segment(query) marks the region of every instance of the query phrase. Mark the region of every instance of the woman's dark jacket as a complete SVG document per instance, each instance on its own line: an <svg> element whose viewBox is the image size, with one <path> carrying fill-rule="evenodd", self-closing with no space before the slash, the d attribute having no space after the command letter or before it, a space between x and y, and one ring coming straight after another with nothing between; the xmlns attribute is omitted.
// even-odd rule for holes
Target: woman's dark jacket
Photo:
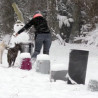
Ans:
<svg viewBox="0 0 98 98"><path fill-rule="evenodd" d="M45 33L43 34L47 33L45 34L50 33L50 31L48 27L47 22L48 21L44 20L46 19L40 16L35 18L34 18L27 23L24 27L17 32L19 34L23 32L23 31L29 29L33 24L36 31L35 30L35 34L38 34Z"/></svg>

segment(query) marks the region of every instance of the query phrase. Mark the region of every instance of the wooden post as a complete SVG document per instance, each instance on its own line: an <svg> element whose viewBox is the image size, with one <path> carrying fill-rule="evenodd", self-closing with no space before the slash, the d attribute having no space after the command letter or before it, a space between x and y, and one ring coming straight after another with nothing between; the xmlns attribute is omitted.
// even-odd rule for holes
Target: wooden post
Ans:
<svg viewBox="0 0 98 98"><path fill-rule="evenodd" d="M17 15L19 20L24 23L24 20L22 12L20 11L16 3L14 3L16 2L12 3L12 6L14 10Z"/></svg>

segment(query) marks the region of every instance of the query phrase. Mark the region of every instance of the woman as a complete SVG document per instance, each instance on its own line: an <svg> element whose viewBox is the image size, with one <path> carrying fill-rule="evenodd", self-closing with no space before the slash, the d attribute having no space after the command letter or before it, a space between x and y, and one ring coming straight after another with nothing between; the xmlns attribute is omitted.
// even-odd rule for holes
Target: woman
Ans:
<svg viewBox="0 0 98 98"><path fill-rule="evenodd" d="M21 33L25 30L29 29L32 25L34 25L35 31L35 50L32 56L32 60L36 59L37 55L39 54L42 47L43 45L43 54L49 54L49 50L51 45L51 34L46 20L43 16L40 11L36 11L32 19L21 29L16 33L16 36Z"/></svg>

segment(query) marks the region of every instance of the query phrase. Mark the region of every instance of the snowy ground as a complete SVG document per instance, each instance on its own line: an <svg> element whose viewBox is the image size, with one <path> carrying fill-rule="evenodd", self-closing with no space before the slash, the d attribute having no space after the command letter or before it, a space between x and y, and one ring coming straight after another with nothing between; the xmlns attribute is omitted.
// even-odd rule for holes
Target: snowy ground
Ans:
<svg viewBox="0 0 98 98"><path fill-rule="evenodd" d="M32 70L28 71L19 69L21 68L15 67L11 68L7 68L8 66L7 59L6 54L7 56L7 51L4 51L3 58L3 64L0 64L0 98L98 98L98 92L91 92L88 88L87 89L89 80L93 79L98 81L98 48L90 46L78 45L66 44L66 46L61 45L60 45L57 41L53 42L51 47L50 54L51 62L51 66L58 64L59 65L65 65L66 70L68 68L69 58L70 49L79 49L88 50L90 51L89 55L87 71L86 78L86 84L84 85L68 85L66 82L58 80L59 81L54 82L50 82L50 76L48 75L37 73L34 68ZM16 66L18 65L17 61L20 59L18 57L15 65Z"/></svg>

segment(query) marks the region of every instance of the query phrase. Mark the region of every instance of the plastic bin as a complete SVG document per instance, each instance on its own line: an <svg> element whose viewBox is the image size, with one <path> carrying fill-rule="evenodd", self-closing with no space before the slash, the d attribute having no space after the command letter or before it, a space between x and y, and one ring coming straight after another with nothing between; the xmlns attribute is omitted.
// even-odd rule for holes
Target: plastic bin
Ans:
<svg viewBox="0 0 98 98"><path fill-rule="evenodd" d="M21 65L20 69L27 70L31 70L32 68L31 58L30 53L21 53L20 55L20 59Z"/></svg>
<svg viewBox="0 0 98 98"><path fill-rule="evenodd" d="M68 84L75 84L73 83L78 84L85 84L85 80L86 74L87 64L89 51L81 50L77 50L73 49L73 51L72 49L70 53L69 64L68 73L69 79L68 80Z"/></svg>
<svg viewBox="0 0 98 98"><path fill-rule="evenodd" d="M50 72L50 64L49 55L41 54L37 56L36 69L36 71L44 74L49 74Z"/></svg>

